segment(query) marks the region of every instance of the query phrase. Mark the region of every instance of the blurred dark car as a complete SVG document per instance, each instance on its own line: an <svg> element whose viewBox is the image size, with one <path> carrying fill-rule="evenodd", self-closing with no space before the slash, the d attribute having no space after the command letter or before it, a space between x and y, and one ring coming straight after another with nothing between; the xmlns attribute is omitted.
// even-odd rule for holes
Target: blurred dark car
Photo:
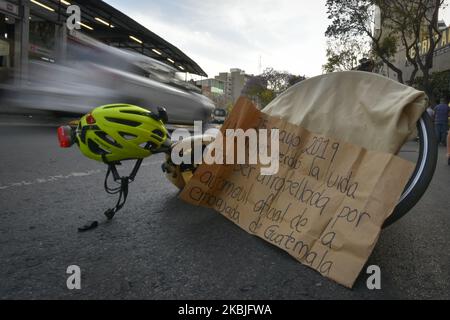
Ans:
<svg viewBox="0 0 450 320"><path fill-rule="evenodd" d="M222 124L224 123L226 119L228 114L226 110L225 109L217 108L216 110L215 108L212 114L212 121L213 123Z"/></svg>

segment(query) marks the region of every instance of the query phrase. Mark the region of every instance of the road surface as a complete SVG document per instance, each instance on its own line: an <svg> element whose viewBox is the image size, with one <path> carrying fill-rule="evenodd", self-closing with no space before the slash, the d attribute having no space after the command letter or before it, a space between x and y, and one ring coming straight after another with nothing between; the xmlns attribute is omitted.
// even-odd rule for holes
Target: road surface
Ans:
<svg viewBox="0 0 450 320"><path fill-rule="evenodd" d="M104 165L85 159L76 148L63 150L58 148L54 127L43 124L33 126L4 121L0 126L1 163L0 168L0 259L1 263L0 284L0 299L415 299L450 299L450 167L446 165L444 149L440 148L440 158L435 178L428 192L419 204L404 218L383 232L367 265L379 265L382 273L382 290L370 291L366 287L367 274L363 271L353 290L342 287L297 262L287 254L265 242L244 232L238 227L214 211L190 206L177 199L177 191L161 174L162 155L146 160L135 183L131 184L128 203L115 220L87 233L79 234L76 228L91 220L104 220L102 212L115 204L116 198L106 195L103 189ZM80 266L82 274L82 290L68 291L66 268L71 265Z"/></svg>

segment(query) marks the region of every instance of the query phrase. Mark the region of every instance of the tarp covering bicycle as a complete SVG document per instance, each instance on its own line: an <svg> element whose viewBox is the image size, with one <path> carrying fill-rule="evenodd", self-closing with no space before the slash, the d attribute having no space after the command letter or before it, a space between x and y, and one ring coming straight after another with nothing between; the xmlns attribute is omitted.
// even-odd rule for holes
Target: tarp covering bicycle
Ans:
<svg viewBox="0 0 450 320"><path fill-rule="evenodd" d="M376 185L380 181L385 190L370 188L361 193L347 191L347 197L355 197L359 200L374 199L369 206L383 207L385 212L380 216L369 234L372 240L361 250L371 252L385 219L389 217L386 223L392 223L411 209L424 193L433 176L436 160L436 145L430 120L424 112L427 106L427 99L425 94L380 76L362 72L344 72L314 78L303 82L288 90L263 110L263 114L253 112L250 106L244 110L246 103L237 106L223 127L232 129L261 128L250 124L259 114L269 122L298 133L306 143L320 140L324 146L340 145L357 155L346 172L340 172L342 178L349 184L353 170L358 178L371 180ZM76 143L85 155L95 160L103 162L109 166L107 179L111 173L118 185L113 189L105 181L105 189L110 193L118 193L119 197L116 207L106 211L105 215L110 219L124 206L129 189L129 183L135 179L143 159L155 153L167 153L167 161L162 166L169 179L182 189L188 182L185 193L197 183L208 166L199 164L202 160L191 163L178 163L173 161L174 151L183 141L172 142L164 124L167 120L162 109L157 114L135 106L125 105L102 106L82 118L77 128L65 127L59 129L61 145L66 147ZM415 167L407 164L394 156L409 137L419 135L420 155ZM330 277L347 286L352 286L358 267L369 255L361 254L357 265L349 276L342 268ZM315 175L294 167L289 169L292 185L295 177L308 176L320 182L330 172ZM136 160L136 166L128 178L119 176L116 166L127 160ZM287 190L284 183L260 210L270 211L275 200L283 197ZM211 135L199 137L202 155L207 155L219 139L211 143ZM227 178L228 172L239 172L239 165L216 165L217 176ZM307 147L298 145L289 152L297 160L308 154ZM348 208L347 218L356 211L349 207L338 207L327 223L332 224L333 218L341 216L344 209ZM296 212L306 209L302 204L286 202L290 207L277 209ZM188 148L183 149L183 155L196 152L192 146L197 138L189 138ZM362 208L358 217L352 220L361 222L369 213ZM252 190L247 190L246 200L255 206L257 201L250 196ZM349 164L345 154L353 154L349 151L341 153L341 163ZM229 209L225 215L232 219L236 217L236 206L232 215ZM300 226L302 218L291 216L290 224L295 226L294 219L298 218ZM316 269L321 272L326 256ZM389 189L390 185L396 185L401 189ZM344 237L350 235L344 230L340 230ZM231 151L225 148L224 157ZM327 148L323 156L332 149ZM330 246L337 245L329 241ZM280 161L280 168L285 169ZM344 241L344 246L350 243Z"/></svg>

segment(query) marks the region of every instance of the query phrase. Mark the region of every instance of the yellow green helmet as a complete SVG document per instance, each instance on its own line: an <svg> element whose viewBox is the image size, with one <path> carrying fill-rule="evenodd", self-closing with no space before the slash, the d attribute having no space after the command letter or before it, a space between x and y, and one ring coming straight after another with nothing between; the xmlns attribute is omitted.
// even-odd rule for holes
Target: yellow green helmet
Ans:
<svg viewBox="0 0 450 320"><path fill-rule="evenodd" d="M156 150L160 149L167 140L169 136L166 128L163 122L158 116L147 110L137 106L125 104L113 104L99 107L95 109L90 113L81 118L77 130L76 137L76 141L79 146L82 153L89 158L98 161L108 163L116 163L124 160L141 159L148 157Z"/></svg>

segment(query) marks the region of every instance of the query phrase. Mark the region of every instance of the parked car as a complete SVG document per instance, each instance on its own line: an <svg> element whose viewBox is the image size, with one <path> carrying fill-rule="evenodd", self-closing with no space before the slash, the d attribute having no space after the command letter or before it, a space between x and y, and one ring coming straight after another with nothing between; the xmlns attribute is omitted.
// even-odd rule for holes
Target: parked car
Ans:
<svg viewBox="0 0 450 320"><path fill-rule="evenodd" d="M220 124L222 124L224 123L226 119L228 114L226 110L224 109L217 108L216 110L215 108L212 114L212 122Z"/></svg>

